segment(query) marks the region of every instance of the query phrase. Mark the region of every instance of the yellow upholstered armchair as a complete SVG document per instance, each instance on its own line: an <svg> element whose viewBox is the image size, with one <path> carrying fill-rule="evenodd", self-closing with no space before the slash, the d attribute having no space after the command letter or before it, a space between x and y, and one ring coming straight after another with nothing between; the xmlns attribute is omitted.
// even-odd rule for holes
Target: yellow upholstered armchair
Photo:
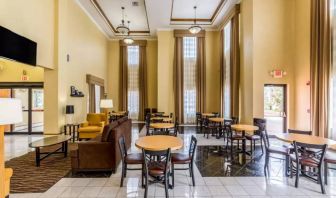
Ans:
<svg viewBox="0 0 336 198"><path fill-rule="evenodd" d="M87 121L81 124L79 129L78 132L78 136L79 140L82 139L89 139L94 138L100 133L102 133L104 127L107 119L106 114L100 113L102 114L98 114L90 113L88 114L87 115Z"/></svg>
<svg viewBox="0 0 336 198"><path fill-rule="evenodd" d="M10 192L10 178L11 178L13 174L13 170L10 168L5 168L5 196L8 197Z"/></svg>

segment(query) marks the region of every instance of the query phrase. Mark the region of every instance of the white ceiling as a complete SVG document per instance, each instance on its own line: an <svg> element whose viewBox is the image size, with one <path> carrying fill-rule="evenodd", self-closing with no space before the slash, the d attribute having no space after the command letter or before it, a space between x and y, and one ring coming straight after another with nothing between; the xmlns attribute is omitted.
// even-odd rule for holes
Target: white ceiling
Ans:
<svg viewBox="0 0 336 198"><path fill-rule="evenodd" d="M221 0L77 0L78 3L88 15L107 36L112 39L121 36L114 32L116 28L121 22L121 7L124 6L125 10L126 19L131 21L130 26L131 34L135 37L156 37L156 30L179 29L184 29L189 27L192 22L186 19L194 19L193 5L197 5L197 19L202 19L202 21L196 22L206 29L218 29L222 22L227 12L237 3L241 0ZM211 19L220 4L222 5L213 19ZM138 2L139 6L135 7L131 5L134 1ZM177 18L178 20L173 20Z"/></svg>

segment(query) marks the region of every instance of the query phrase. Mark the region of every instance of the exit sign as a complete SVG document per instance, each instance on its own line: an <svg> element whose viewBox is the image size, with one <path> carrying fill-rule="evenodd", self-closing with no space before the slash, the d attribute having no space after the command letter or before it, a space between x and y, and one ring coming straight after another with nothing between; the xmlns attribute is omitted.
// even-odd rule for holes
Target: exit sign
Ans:
<svg viewBox="0 0 336 198"><path fill-rule="evenodd" d="M29 81L29 76L27 75L22 75L21 77L21 81Z"/></svg>

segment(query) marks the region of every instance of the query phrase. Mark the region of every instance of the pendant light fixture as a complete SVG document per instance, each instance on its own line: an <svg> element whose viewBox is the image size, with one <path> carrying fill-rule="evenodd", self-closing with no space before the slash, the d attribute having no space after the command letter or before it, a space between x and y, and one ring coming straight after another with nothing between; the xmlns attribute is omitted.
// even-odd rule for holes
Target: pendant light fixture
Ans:
<svg viewBox="0 0 336 198"><path fill-rule="evenodd" d="M125 25L124 21L125 23L124 18L124 12L125 8L123 7L121 7L122 11L122 20L121 20L122 22L116 29L118 32L124 35L127 35L129 32L129 28Z"/></svg>
<svg viewBox="0 0 336 198"><path fill-rule="evenodd" d="M189 32L193 34L195 34L199 33L202 29L199 25L196 24L196 12L197 6L194 6L194 14L195 12L194 24L189 28Z"/></svg>
<svg viewBox="0 0 336 198"><path fill-rule="evenodd" d="M128 35L123 39L123 42L126 44L130 44L134 43L134 41L132 37L130 37L129 32L128 30ZM129 29L130 20L129 22L128 20L128 29Z"/></svg>

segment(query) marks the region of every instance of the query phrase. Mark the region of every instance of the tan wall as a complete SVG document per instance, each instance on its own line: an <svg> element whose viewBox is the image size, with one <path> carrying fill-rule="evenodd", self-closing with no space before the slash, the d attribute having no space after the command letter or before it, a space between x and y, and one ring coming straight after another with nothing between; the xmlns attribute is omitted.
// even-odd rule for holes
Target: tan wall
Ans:
<svg viewBox="0 0 336 198"><path fill-rule="evenodd" d="M310 130L310 115L307 110L310 109L310 86L306 84L309 82L310 78L310 1L302 0L296 0L295 9L295 24L296 22L295 31L295 75L294 79L295 83L295 104L294 102L295 110L295 128L303 130Z"/></svg>
<svg viewBox="0 0 336 198"><path fill-rule="evenodd" d="M0 0L0 22L1 26L7 28L16 33L26 37L36 42L37 42L37 65L49 68L54 68L54 33L55 33L53 20L55 16L54 9L54 0L31 0L27 1L17 0Z"/></svg>
<svg viewBox="0 0 336 198"><path fill-rule="evenodd" d="M27 73L28 78L29 76L29 80L23 82L43 82L44 80L44 69L40 67L34 67L20 63L0 58L0 82L22 82L21 80L21 76L22 76L24 69ZM2 71L1 69L2 66Z"/></svg>
<svg viewBox="0 0 336 198"><path fill-rule="evenodd" d="M114 106L113 110L123 110L120 105L119 98L120 89L119 85L120 85L119 71L120 64L119 60L120 56L119 50L119 40L113 40L108 42L108 81L107 79L108 86L108 97L112 99ZM147 74L148 82L147 86L148 100L148 107L153 108L157 107L157 40L148 40L146 49L147 57Z"/></svg>
<svg viewBox="0 0 336 198"><path fill-rule="evenodd" d="M157 91L158 89L158 110L163 111L168 113L170 112L174 112L174 105L173 74L173 70L174 48L174 38L173 31L157 31L158 43L158 67L157 72L158 86Z"/></svg>
<svg viewBox="0 0 336 198"><path fill-rule="evenodd" d="M57 69L53 70L46 70L45 75L45 89L48 90L46 97L52 101L45 101L46 108L50 112L45 115L46 134L54 133L58 133L60 128L65 122L65 117L64 110L66 105L75 105L75 111L74 122L81 122L85 120L87 112L88 98L88 85L86 82L86 75L90 74L106 80L107 62L107 39L98 29L95 25L78 5L75 1L59 0L58 3L57 37L58 35L57 46ZM70 86L74 86L85 94L85 98L78 98L70 97ZM71 61L67 62L66 57L69 53Z"/></svg>

